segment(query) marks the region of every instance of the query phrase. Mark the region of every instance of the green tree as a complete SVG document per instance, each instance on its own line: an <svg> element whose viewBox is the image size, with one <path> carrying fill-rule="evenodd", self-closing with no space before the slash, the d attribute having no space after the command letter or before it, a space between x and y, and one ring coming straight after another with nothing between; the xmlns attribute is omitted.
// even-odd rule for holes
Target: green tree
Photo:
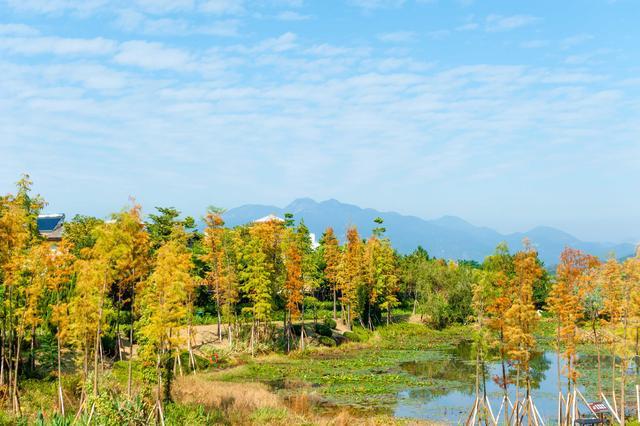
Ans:
<svg viewBox="0 0 640 426"><path fill-rule="evenodd" d="M171 395L172 367L170 361L179 356L180 345L183 341L182 337L178 330L185 323L185 319L188 314L187 303L189 289L193 284L191 255L185 244L185 239L178 228L167 241L157 251L153 272L142 286L138 309L141 314L139 331L141 338L141 358L155 364L156 376L156 403L160 411L162 402L170 399Z"/></svg>
<svg viewBox="0 0 640 426"><path fill-rule="evenodd" d="M324 274L331 290L333 297L333 315L335 321L337 318L337 301L339 270L341 259L341 253L338 240L334 233L333 228L329 227L326 230L321 241L321 247L325 266L324 270Z"/></svg>

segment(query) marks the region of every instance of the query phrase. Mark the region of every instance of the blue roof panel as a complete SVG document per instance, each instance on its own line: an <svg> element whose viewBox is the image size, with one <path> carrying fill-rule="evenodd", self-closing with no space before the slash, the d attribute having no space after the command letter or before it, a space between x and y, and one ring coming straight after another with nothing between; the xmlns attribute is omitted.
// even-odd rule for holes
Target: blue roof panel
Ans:
<svg viewBox="0 0 640 426"><path fill-rule="evenodd" d="M54 230L61 224L64 219L64 215L53 215L39 216L37 219L38 230L41 232L50 232Z"/></svg>

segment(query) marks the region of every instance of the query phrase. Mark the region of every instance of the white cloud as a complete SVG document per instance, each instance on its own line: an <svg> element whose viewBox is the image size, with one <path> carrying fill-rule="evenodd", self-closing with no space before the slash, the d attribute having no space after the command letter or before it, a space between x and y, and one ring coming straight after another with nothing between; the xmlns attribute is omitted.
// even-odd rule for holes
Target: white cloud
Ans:
<svg viewBox="0 0 640 426"><path fill-rule="evenodd" d="M268 51L281 52L292 49L297 46L296 45L297 36L294 33L288 32L277 37L264 40L256 46L255 50L260 51Z"/></svg>
<svg viewBox="0 0 640 426"><path fill-rule="evenodd" d="M28 36L38 35L39 31L33 27L23 24L0 24L0 35Z"/></svg>
<svg viewBox="0 0 640 426"><path fill-rule="evenodd" d="M565 63L571 65L585 65L583 64L598 62L600 57L611 53L611 49L599 49L581 54L570 55L565 59Z"/></svg>
<svg viewBox="0 0 640 426"><path fill-rule="evenodd" d="M281 12L276 15L276 19L283 21L303 21L311 19L311 15L306 15L293 11L285 11Z"/></svg>
<svg viewBox="0 0 640 426"><path fill-rule="evenodd" d="M108 4L107 0L84 0L80 1L74 0L6 0L7 4L12 8L17 10L34 12L44 14L49 14L66 12L70 12L82 15L87 15Z"/></svg>
<svg viewBox="0 0 640 426"><path fill-rule="evenodd" d="M520 47L530 49L540 48L548 46L550 44L548 40L531 40L520 43Z"/></svg>
<svg viewBox="0 0 640 426"><path fill-rule="evenodd" d="M365 10L383 9L396 8L402 6L405 2L405 0L349 0L349 3L353 5L361 8Z"/></svg>
<svg viewBox="0 0 640 426"><path fill-rule="evenodd" d="M227 14L241 14L244 10L244 2L241 0L207 0L200 4L200 8L201 10L207 13L222 15Z"/></svg>
<svg viewBox="0 0 640 426"><path fill-rule="evenodd" d="M414 32L408 31L397 31L395 32L391 32L379 34L378 37L380 41L392 43L405 43L415 41L418 35Z"/></svg>
<svg viewBox="0 0 640 426"><path fill-rule="evenodd" d="M560 42L560 46L564 49L568 49L584 43L595 38L589 34L578 34L573 36L565 38Z"/></svg>
<svg viewBox="0 0 640 426"><path fill-rule="evenodd" d="M190 55L183 50L175 48L167 47L160 43L141 41L129 41L121 44L119 51L114 57L114 61L119 64L133 66L151 70L162 70L187 71L190 63Z"/></svg>
<svg viewBox="0 0 640 426"><path fill-rule="evenodd" d="M485 24L486 31L493 32L508 31L526 26L538 21L538 18L528 15L517 15L505 16L493 14L486 17Z"/></svg>
<svg viewBox="0 0 640 426"><path fill-rule="evenodd" d="M130 9L119 11L118 17L115 22L118 27L125 31L153 35L164 35L185 36L197 34L211 35L225 37L236 37L239 33L240 22L234 19L218 20L208 22L204 24L194 25L187 19L179 18L151 18L146 15Z"/></svg>
<svg viewBox="0 0 640 426"><path fill-rule="evenodd" d="M190 10L194 8L194 0L135 0L135 4L140 8L145 11L153 13L162 14L179 11Z"/></svg>
<svg viewBox="0 0 640 426"><path fill-rule="evenodd" d="M82 87L93 90L100 90L104 91L122 89L126 84L127 80L126 75L122 73L101 65L86 63L77 63L51 65L43 68L43 76L47 81L56 82L66 82L80 84Z"/></svg>
<svg viewBox="0 0 640 426"><path fill-rule="evenodd" d="M437 31L432 31L427 33L427 35L430 39L435 40L440 40L444 39L450 35L452 33L448 30L435 30Z"/></svg>
<svg viewBox="0 0 640 426"><path fill-rule="evenodd" d="M113 52L116 48L117 44L112 40L105 39L101 37L90 39L52 37L16 37L12 38L0 38L0 48L13 53L27 55L49 54L58 55L104 55Z"/></svg>
<svg viewBox="0 0 640 426"><path fill-rule="evenodd" d="M457 27L456 26L456 31L471 31L475 30L479 28L479 24L478 24L474 22L470 22Z"/></svg>

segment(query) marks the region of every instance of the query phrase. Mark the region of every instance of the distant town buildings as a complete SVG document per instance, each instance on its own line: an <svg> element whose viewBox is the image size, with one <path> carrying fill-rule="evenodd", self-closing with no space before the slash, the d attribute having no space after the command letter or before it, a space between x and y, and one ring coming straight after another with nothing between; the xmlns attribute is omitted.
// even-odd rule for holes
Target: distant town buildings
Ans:
<svg viewBox="0 0 640 426"><path fill-rule="evenodd" d="M284 219L279 217L272 214L268 215L258 219L254 220L253 223L266 223L272 221L280 222L284 222L285 220ZM318 246L319 248L319 243L317 242L315 234L310 232L311 246L314 251Z"/></svg>
<svg viewBox="0 0 640 426"><path fill-rule="evenodd" d="M48 241L53 242L57 242L61 241L64 228L65 214L60 213L58 214L43 214L38 216L37 221L38 230L43 237Z"/></svg>
<svg viewBox="0 0 640 426"><path fill-rule="evenodd" d="M43 214L38 216L37 220L37 224L39 232L47 241L55 243L61 241L64 228L65 214L61 213L55 214ZM255 220L254 223L264 223L272 221L284 222L284 219L271 214ZM317 248L319 244L314 233L310 233L311 243L313 249Z"/></svg>

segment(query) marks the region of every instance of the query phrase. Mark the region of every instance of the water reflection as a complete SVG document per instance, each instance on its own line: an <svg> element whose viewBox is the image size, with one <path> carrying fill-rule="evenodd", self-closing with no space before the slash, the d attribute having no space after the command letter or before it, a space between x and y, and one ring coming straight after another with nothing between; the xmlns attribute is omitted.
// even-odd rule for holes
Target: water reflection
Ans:
<svg viewBox="0 0 640 426"><path fill-rule="evenodd" d="M471 344L465 343L450 351L443 353L441 358L427 361L402 363L401 367L410 374L429 379L430 384L427 388L407 389L399 393L395 413L396 417L405 417L426 419L454 424L463 422L475 398L475 373L476 369ZM546 423L553 423L557 409L558 375L557 377L558 362L556 352L545 352L535 354L531 361L531 380L532 396L539 411ZM500 361L491 361L484 366L484 387L496 414L504 391L500 385L502 381L502 366ZM582 372L580 388L587 398L597 400L597 379L596 381L597 356L584 355L579 358L578 367ZM609 389L610 381L611 357L601 356L603 387L605 392ZM516 372L509 365L505 365L508 377L510 399L515 400L515 390ZM629 368L629 373L635 376L636 366L632 364ZM566 384L566 378L562 377L560 383L564 388Z"/></svg>

